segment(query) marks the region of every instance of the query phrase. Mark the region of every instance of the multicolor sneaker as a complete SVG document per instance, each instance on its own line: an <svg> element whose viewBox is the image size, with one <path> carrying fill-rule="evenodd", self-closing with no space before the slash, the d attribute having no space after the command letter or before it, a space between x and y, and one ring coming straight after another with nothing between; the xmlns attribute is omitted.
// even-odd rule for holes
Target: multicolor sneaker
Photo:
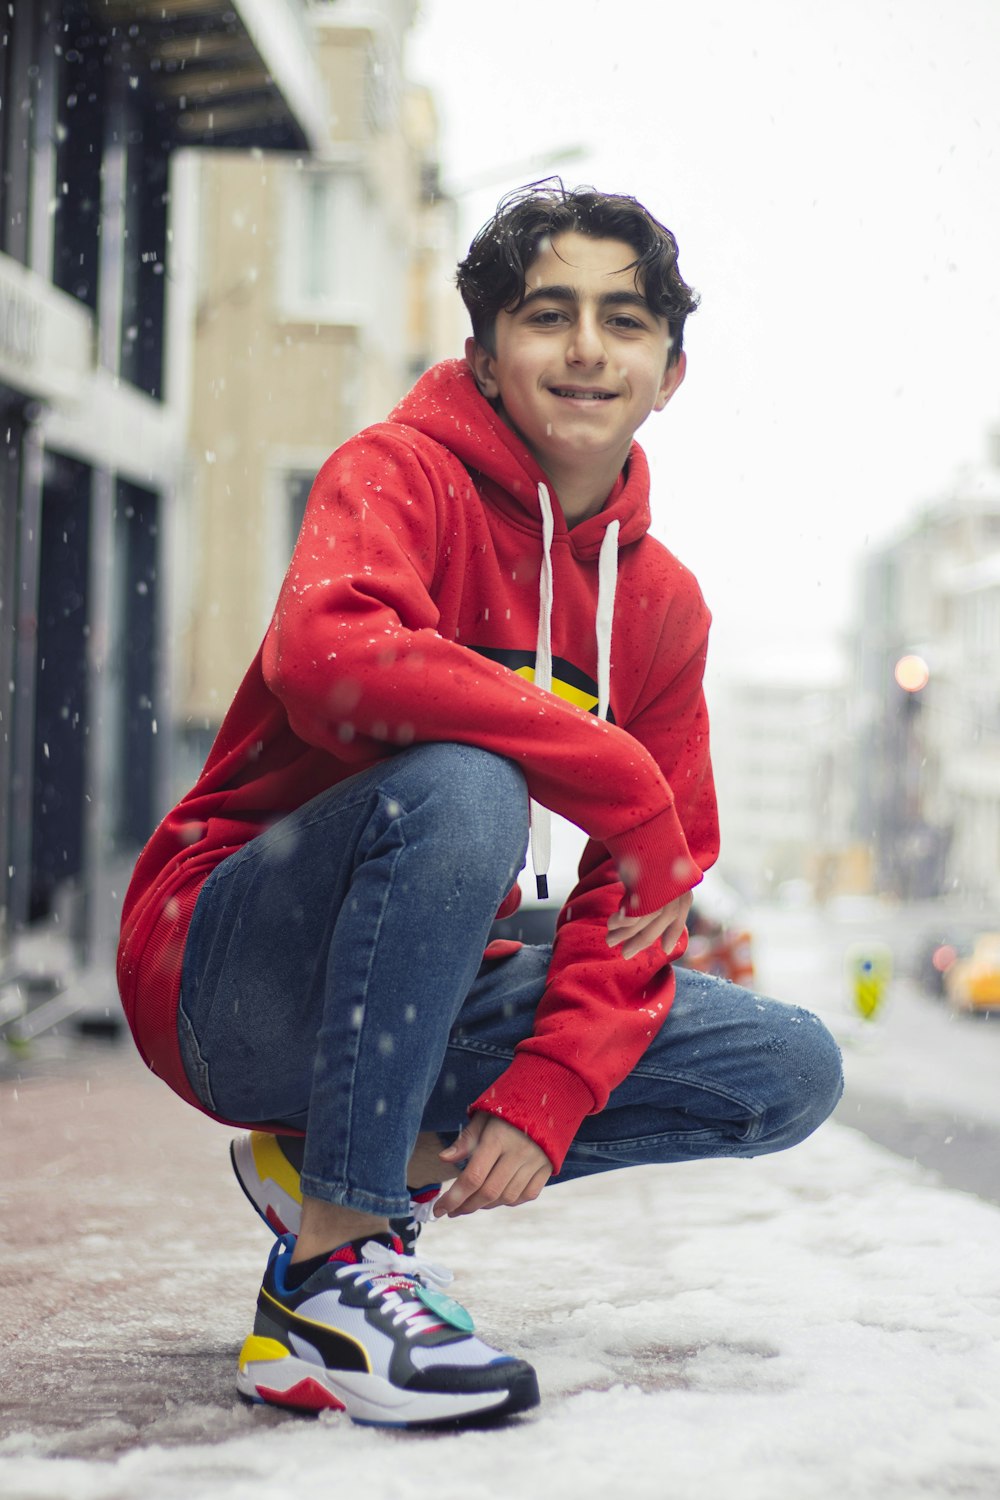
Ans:
<svg viewBox="0 0 1000 1500"><path fill-rule="evenodd" d="M246 1399L304 1411L343 1410L356 1423L392 1426L467 1424L509 1416L536 1406L540 1399L535 1371L526 1362L500 1353L474 1336L470 1314L442 1291L451 1281L451 1273L403 1252L398 1235L382 1233L344 1243L297 1289L285 1284L294 1240L288 1235L274 1245L259 1295L253 1333L245 1340L240 1356L236 1387Z"/></svg>
<svg viewBox="0 0 1000 1500"><path fill-rule="evenodd" d="M234 1138L230 1144L230 1156L234 1173L248 1200L276 1235L299 1235L302 1198L299 1171L285 1154L276 1135L254 1130ZM402 1239L405 1254L413 1254L422 1225L431 1218L433 1205L441 1191L441 1185L435 1184L412 1190L409 1217L390 1219L391 1230Z"/></svg>

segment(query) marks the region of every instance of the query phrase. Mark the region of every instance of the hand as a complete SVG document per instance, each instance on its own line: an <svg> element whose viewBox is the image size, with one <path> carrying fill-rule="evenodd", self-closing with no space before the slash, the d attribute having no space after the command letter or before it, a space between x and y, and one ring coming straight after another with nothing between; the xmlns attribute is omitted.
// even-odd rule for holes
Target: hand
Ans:
<svg viewBox="0 0 1000 1500"><path fill-rule="evenodd" d="M543 1151L529 1136L509 1123L484 1112L476 1112L453 1144L439 1154L449 1164L469 1158L458 1176L436 1202L433 1211L435 1217L471 1214L479 1209L516 1205L536 1199L552 1172L552 1165Z"/></svg>
<svg viewBox="0 0 1000 1500"><path fill-rule="evenodd" d="M692 892L688 891L658 910L646 916L627 917L622 910L609 917L607 941L610 947L622 946L622 958L631 959L661 937L665 952L669 954L680 939L693 898Z"/></svg>

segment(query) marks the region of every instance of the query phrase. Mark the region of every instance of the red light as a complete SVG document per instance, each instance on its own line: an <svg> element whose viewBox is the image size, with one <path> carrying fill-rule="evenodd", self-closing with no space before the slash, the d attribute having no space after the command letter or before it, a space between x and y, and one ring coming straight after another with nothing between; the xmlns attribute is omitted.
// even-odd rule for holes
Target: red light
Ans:
<svg viewBox="0 0 1000 1500"><path fill-rule="evenodd" d="M958 953L954 946L947 944L941 944L932 955L932 964L938 972L945 973L954 963L958 957Z"/></svg>

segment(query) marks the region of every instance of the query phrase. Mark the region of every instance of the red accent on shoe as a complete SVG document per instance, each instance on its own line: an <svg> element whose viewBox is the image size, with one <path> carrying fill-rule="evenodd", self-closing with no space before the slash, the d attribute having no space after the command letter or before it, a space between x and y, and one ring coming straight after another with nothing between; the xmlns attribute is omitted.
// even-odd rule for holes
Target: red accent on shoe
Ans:
<svg viewBox="0 0 1000 1500"><path fill-rule="evenodd" d="M329 1257L330 1261L336 1261L348 1264L358 1264L361 1258L351 1244L345 1244L334 1251Z"/></svg>
<svg viewBox="0 0 1000 1500"><path fill-rule="evenodd" d="M329 1261L336 1261L348 1264L358 1264L362 1262L362 1257L354 1247L352 1243L348 1242L334 1250L329 1257ZM399 1236L393 1234L389 1236L391 1243L390 1248L400 1255L405 1254L403 1244ZM361 1243L360 1237L358 1243Z"/></svg>
<svg viewBox="0 0 1000 1500"><path fill-rule="evenodd" d="M433 1184L421 1189L411 1191L411 1199L414 1203L421 1204L432 1201L439 1195L442 1189L442 1184Z"/></svg>
<svg viewBox="0 0 1000 1500"><path fill-rule="evenodd" d="M255 1386L258 1396L269 1403L309 1411L317 1412L327 1409L341 1411L345 1410L344 1404L316 1380L308 1377L297 1383L286 1391L277 1391L262 1385Z"/></svg>
<svg viewBox="0 0 1000 1500"><path fill-rule="evenodd" d="M289 1232L286 1226L272 1206L268 1205L265 1216L267 1224L280 1236L286 1235Z"/></svg>

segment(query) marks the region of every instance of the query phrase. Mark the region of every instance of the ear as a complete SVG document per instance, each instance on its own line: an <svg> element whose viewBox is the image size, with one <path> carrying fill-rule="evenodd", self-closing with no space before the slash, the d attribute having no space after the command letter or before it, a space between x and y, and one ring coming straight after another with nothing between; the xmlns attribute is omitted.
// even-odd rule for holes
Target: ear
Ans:
<svg viewBox="0 0 1000 1500"><path fill-rule="evenodd" d="M465 354L467 363L483 395L489 400L496 400L499 395L499 387L496 375L496 364L495 357L471 336L465 342Z"/></svg>
<svg viewBox="0 0 1000 1500"><path fill-rule="evenodd" d="M653 406L653 411L661 411L666 405L683 381L686 371L687 356L682 351L676 362L667 366L660 389Z"/></svg>

